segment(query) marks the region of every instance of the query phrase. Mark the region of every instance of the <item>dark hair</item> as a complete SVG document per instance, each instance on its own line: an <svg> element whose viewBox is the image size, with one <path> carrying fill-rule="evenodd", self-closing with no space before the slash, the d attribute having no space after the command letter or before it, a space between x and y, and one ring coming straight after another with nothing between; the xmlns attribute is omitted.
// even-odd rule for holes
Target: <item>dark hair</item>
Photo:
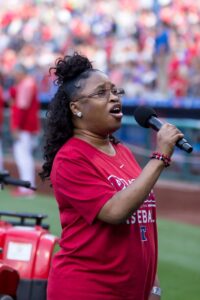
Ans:
<svg viewBox="0 0 200 300"><path fill-rule="evenodd" d="M49 178L53 162L55 156L58 151L67 140L73 135L73 131L74 127L72 121L72 114L69 105L71 101L77 94L80 90L81 86L80 83L80 79L87 78L90 72L95 70L92 65L88 58L75 52L72 56L68 55L56 60L55 67L51 67L49 70L50 74L54 72L55 79L54 82L58 87L57 91L49 104L48 109L46 115L45 138L44 151L44 163L42 167L42 171L39 174L42 180ZM114 142L115 140L113 136L109 138Z"/></svg>

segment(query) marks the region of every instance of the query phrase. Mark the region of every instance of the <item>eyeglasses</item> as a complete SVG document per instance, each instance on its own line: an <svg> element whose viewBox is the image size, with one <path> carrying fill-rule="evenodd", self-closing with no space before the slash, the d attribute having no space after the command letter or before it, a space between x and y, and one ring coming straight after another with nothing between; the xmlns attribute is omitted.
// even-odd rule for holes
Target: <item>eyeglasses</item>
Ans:
<svg viewBox="0 0 200 300"><path fill-rule="evenodd" d="M114 86L106 89L104 88L99 89L99 91L91 93L92 94L86 95L80 96L80 97L74 100L75 101L73 102L78 101L85 98L93 98L104 99L108 99L110 95L110 92L115 96L121 97L122 96L126 93L125 92L123 88L118 88Z"/></svg>

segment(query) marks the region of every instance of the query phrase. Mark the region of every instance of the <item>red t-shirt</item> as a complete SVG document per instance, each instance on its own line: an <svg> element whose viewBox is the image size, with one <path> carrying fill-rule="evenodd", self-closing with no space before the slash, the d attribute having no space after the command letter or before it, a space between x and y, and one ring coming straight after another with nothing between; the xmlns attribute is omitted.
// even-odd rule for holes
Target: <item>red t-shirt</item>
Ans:
<svg viewBox="0 0 200 300"><path fill-rule="evenodd" d="M48 283L48 300L69 300L147 300L154 281L157 263L157 241L156 218L156 206L154 197L152 192L144 203L124 224L114 225L100 221L96 217L102 207L116 192L126 188L140 174L141 170L129 149L122 144L114 145L117 154L111 157L85 142L76 138L71 138L60 150L55 157L51 174L51 179L55 195L59 206L62 231L60 242L61 249L54 257Z"/></svg>
<svg viewBox="0 0 200 300"><path fill-rule="evenodd" d="M13 99L13 103L11 106L11 121L10 119L11 130L15 130L17 129L30 132L31 133L37 133L40 128L40 119L39 115L40 105L39 101L38 96L37 86L35 80L30 76L28 76L20 82L17 86L11 88L10 91L11 96Z"/></svg>

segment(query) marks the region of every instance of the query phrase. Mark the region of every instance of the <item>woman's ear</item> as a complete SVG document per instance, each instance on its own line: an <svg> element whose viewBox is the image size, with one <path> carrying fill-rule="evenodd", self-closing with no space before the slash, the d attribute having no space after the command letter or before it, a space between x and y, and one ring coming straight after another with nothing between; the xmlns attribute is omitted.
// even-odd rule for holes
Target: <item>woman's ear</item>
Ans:
<svg viewBox="0 0 200 300"><path fill-rule="evenodd" d="M69 106L73 116L75 116L79 118L83 117L82 116L82 113L79 108L79 106L77 102L75 102L71 101Z"/></svg>
<svg viewBox="0 0 200 300"><path fill-rule="evenodd" d="M69 106L72 113L74 116L77 112L78 111L80 110L78 108L77 105L78 107L77 103L72 101L73 102L70 102Z"/></svg>

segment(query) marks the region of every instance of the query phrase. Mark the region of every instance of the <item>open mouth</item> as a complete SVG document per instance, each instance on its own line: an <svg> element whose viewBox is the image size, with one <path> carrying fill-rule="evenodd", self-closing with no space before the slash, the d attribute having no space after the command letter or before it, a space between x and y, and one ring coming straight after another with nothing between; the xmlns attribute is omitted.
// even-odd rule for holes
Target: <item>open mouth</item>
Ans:
<svg viewBox="0 0 200 300"><path fill-rule="evenodd" d="M117 104L118 105L113 106L110 111L110 114L114 115L112 116L120 117L120 119L123 115L121 108L121 105Z"/></svg>

